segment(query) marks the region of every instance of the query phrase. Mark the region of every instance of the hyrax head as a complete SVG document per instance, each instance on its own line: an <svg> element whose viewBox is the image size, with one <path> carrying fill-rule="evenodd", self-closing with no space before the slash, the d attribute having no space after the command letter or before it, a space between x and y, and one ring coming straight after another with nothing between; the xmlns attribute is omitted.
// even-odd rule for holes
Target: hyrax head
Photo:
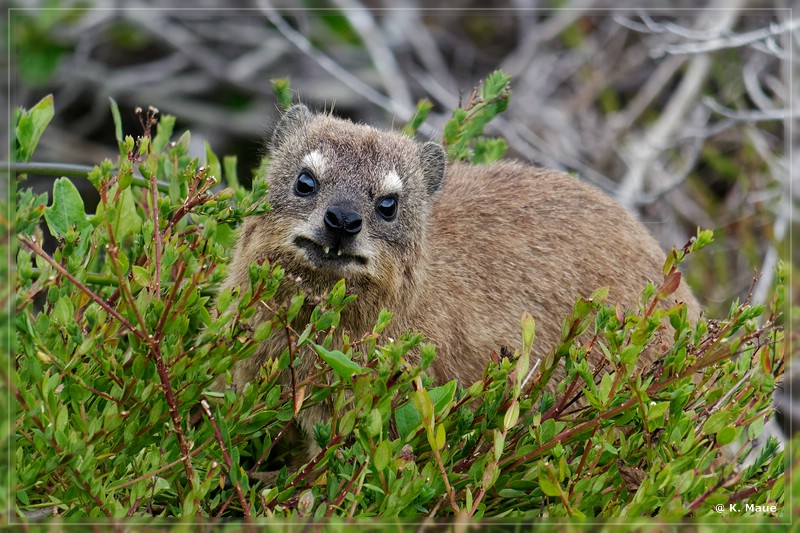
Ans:
<svg viewBox="0 0 800 533"><path fill-rule="evenodd" d="M322 284L343 278L363 282L391 283L416 260L426 235L426 223L433 199L444 179L445 155L441 146L431 142L421 144L399 133L382 131L322 114L313 114L303 105L295 105L286 112L276 127L272 136L268 177L269 186L268 199L273 209L267 216L272 231L276 232L271 244L278 249L270 250L289 271Z"/></svg>

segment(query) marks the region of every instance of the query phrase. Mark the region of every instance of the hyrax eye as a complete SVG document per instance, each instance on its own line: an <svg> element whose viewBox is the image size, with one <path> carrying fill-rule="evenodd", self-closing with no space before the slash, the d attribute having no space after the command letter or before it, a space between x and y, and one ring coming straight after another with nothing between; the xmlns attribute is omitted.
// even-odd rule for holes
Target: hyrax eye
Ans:
<svg viewBox="0 0 800 533"><path fill-rule="evenodd" d="M396 217L398 206L398 200L396 196L392 195L391 196L381 197L376 203L376 212L383 220L390 221Z"/></svg>
<svg viewBox="0 0 800 533"><path fill-rule="evenodd" d="M298 176L294 184L294 193L298 196L305 197L313 194L317 191L318 185L317 181L311 173L306 170L302 170Z"/></svg>

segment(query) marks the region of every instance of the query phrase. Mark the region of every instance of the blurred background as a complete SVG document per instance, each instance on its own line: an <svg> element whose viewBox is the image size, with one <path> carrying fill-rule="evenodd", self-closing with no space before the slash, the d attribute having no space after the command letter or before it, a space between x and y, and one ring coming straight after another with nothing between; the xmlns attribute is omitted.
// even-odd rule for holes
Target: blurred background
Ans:
<svg viewBox="0 0 800 533"><path fill-rule="evenodd" d="M620 2L507 0L482 10L480 1L454 0L442 8L424 8L415 0L339 0L280 3L263 0L238 0L221 9L210 1L173 0L168 9L153 0L123 1L16 1L8 11L9 77L1 81L12 105L0 111L5 116L17 106L30 107L46 94L54 94L56 113L33 158L37 161L94 165L118 154L108 98L118 101L127 134L142 132L133 109L151 106L178 117L177 132L189 128L199 158L206 139L217 154L238 156L240 181L247 183L264 152L264 140L279 111L269 80L289 77L297 101L380 127L399 127L413 115L418 99L429 98L435 107L419 135L437 140L446 120L480 80L498 67L512 77L510 108L489 126L487 134L506 138L510 157L576 173L638 215L666 248L686 243L698 226L714 230L717 243L691 258L684 273L710 316L726 315L732 301L749 297L757 305L772 300L775 263L800 264L800 251L790 237L798 228L798 110L796 105L800 35L800 13L791 18L790 0L758 1L675 2L671 9L620 9ZM54 177L31 177L27 185L48 191ZM798 280L790 275L787 295L797 294ZM796 343L798 331L786 320L787 333ZM780 394L785 413L791 412L788 395ZM90 204L93 189L83 185ZM8 146L8 131L2 131L4 147Z"/></svg>

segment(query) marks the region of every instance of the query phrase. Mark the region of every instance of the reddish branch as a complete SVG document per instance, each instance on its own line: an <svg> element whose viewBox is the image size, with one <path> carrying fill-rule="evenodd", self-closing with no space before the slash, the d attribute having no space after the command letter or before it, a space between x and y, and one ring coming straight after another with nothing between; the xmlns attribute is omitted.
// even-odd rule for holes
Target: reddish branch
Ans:
<svg viewBox="0 0 800 533"><path fill-rule="evenodd" d="M44 259L60 273L76 286L80 290L88 296L132 332L137 337L146 342L147 340L147 335L133 326L130 322L109 305L100 297L71 274L61 265L42 249L39 244L23 236L18 236L19 240L35 253Z"/></svg>
<svg viewBox="0 0 800 533"><path fill-rule="evenodd" d="M363 463L352 475L350 480L342 491L340 491L339 496L329 505L324 518L330 518L333 514L336 508L340 506L351 489L356 480L367 465L367 463Z"/></svg>
<svg viewBox="0 0 800 533"><path fill-rule="evenodd" d="M213 429L216 438L221 450L223 457L228 468L229 476L234 466L230 455L225 444L223 436L207 401L204 397L200 403ZM241 483L237 480L235 484L235 488L240 500L246 520L251 518L251 512L245 495L241 487Z"/></svg>
<svg viewBox="0 0 800 533"><path fill-rule="evenodd" d="M154 173L151 177L151 201L152 205L151 209L153 216L155 244L154 243L155 267L154 277L155 285L153 291L157 299L161 299L161 260L163 243L162 242L162 236L160 228L158 201L158 193L156 177Z"/></svg>

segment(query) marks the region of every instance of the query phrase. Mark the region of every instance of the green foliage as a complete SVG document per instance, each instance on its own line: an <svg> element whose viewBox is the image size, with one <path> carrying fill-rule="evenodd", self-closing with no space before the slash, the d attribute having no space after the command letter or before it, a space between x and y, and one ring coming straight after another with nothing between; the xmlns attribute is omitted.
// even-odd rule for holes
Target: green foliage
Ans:
<svg viewBox="0 0 800 533"><path fill-rule="evenodd" d="M487 163L497 160L503 156L507 147L504 140L497 138L483 138L482 134L487 123L507 108L510 95L510 77L498 70L489 75L481 84L474 88L464 106L454 110L452 117L446 124L443 133L443 142L450 160L467 160L477 163Z"/></svg>
<svg viewBox="0 0 800 533"><path fill-rule="evenodd" d="M153 109L140 115L145 130L136 138L119 134L120 158L97 166L89 178L100 194L100 207L91 215L66 179L55 181L52 205L27 191L18 194L15 225L19 232L14 329L18 347L14 380L16 400L15 503L20 516L55 507L63 517L278 517L284 519L338 517L501 517L511 521L544 517L712 517L718 504L773 504L783 511L785 454L770 440L746 468L739 468L771 413L770 394L783 371L784 337L759 306L733 305L727 318L690 325L684 305L663 306L680 279L677 267L686 255L712 242L712 232L700 232L687 246L669 254L662 283L645 288L639 308L627 311L605 303L606 288L577 300L558 347L537 346L533 318L521 317L519 349L493 356L480 380L463 388L452 382L435 386L424 372L435 356L435 348L411 332L390 340L381 334L392 316L384 311L372 332L336 343L333 333L352 298L342 281L315 307L300 296L277 298L284 270L268 261L251 265L247 287L210 296L223 278L233 243L233 228L242 218L264 212L264 180L256 180L251 192L237 186L234 161L222 164L207 145L205 166L187 154L189 132L172 141L172 116L159 119ZM500 112L508 79L494 74L457 124L448 149L477 154L486 114ZM331 407L332 419L313 428L318 452L303 465L277 459L299 411L323 403ZM283 357L265 362L258 378L241 391L214 392L210 384L264 342L286 342ZM277 378L301 357L317 357L318 373L309 381L282 388ZM44 220L60 241L54 253L43 251L38 226ZM647 349L663 354L652 368L638 368L635 361ZM268 308L272 318L253 331L245 319ZM302 308L313 308L308 325L292 322ZM548 384L558 364L567 370L564 382ZM273 476L254 476L276 461L280 470ZM221 172L226 174L228 188L213 188ZM783 303L777 298L769 310L774 320ZM666 319L675 331L658 326Z"/></svg>
<svg viewBox="0 0 800 533"><path fill-rule="evenodd" d="M402 129L402 132L412 138L419 128L424 122L432 109L433 105L431 101L427 99L422 99L417 104L417 110L413 117L409 121Z"/></svg>
<svg viewBox="0 0 800 533"><path fill-rule="evenodd" d="M68 24L82 17L85 10L81 9L46 9L28 10L21 9L9 10L10 22L8 27L11 32L10 36L16 58L14 64L20 77L31 86L37 86L45 84L59 65L62 58L71 50L72 46L63 42L56 28L63 24Z"/></svg>
<svg viewBox="0 0 800 533"><path fill-rule="evenodd" d="M292 97L290 80L287 78L276 78L271 80L271 85L279 105L282 110L288 110L293 103L293 97Z"/></svg>
<svg viewBox="0 0 800 533"><path fill-rule="evenodd" d="M19 162L25 162L29 161L37 145L42 134L54 115L53 99L52 95L48 95L28 111L18 109L15 115L15 137L13 147L13 152L15 156L15 160Z"/></svg>

